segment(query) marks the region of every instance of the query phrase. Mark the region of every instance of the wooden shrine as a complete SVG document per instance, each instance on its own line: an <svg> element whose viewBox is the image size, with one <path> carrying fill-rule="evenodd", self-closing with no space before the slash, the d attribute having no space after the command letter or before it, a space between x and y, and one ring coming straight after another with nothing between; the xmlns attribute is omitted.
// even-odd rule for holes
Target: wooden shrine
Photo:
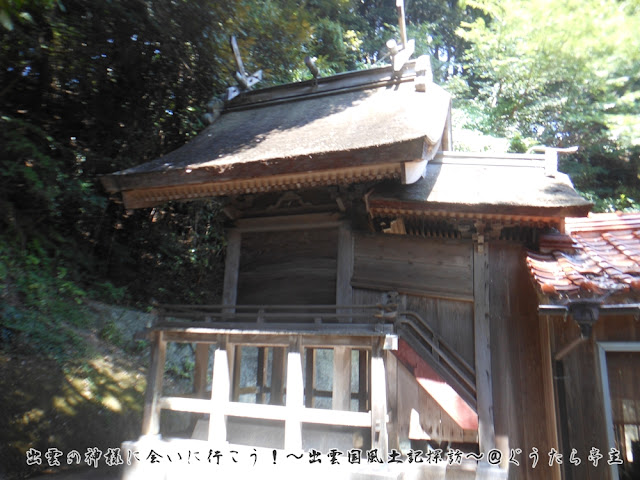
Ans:
<svg viewBox="0 0 640 480"><path fill-rule="evenodd" d="M158 321L144 332L153 349L142 436L124 447L139 450L187 445L206 453L210 449L263 452L269 475L287 477L283 470L268 469L292 454L322 451L325 465L317 471L307 462L293 466L289 476L337 475L346 478L568 478L566 464L549 466L548 452L579 443L573 430L563 432L555 355L569 335L562 332L576 314L558 283L557 311L545 312L541 293L553 291L527 266L552 235L567 236L568 217L585 217L591 205L577 194L566 176L558 171L555 151L519 155L453 152L450 95L431 81L428 62L421 60L264 89L247 90L226 102L221 115L193 141L158 160L101 178L105 188L132 209L155 206L171 200L223 201L228 227L223 299L218 306L165 305L158 309ZM193 389L178 396L163 390L166 347L174 342L194 345ZM174 478L194 470L135 465L126 468L124 478L145 478L150 467L154 478ZM189 416L191 428L177 439L163 429L163 417L176 412ZM376 449L383 463L346 464L348 451ZM584 454L581 478L614 478L611 467L589 469ZM583 385L574 378L562 388L576 388L565 407L578 408ZM442 462L408 462L408 456L420 452L439 452ZM326 454L335 448L344 453L341 469L330 470ZM447 450L465 452L461 462L446 462ZM537 466L530 455L534 447L541 453ZM395 451L404 463L390 462Z"/></svg>

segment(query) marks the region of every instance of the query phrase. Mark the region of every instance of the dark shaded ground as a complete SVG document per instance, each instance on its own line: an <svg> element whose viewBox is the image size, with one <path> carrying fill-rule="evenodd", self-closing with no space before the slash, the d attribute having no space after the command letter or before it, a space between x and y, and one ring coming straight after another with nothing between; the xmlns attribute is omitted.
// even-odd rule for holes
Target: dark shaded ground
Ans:
<svg viewBox="0 0 640 480"><path fill-rule="evenodd" d="M105 452L110 448L119 447L123 440L137 437L140 430L142 401L145 386L144 369L136 364L136 359L125 355L116 348L94 341L94 355L62 364L53 360L15 351L0 353L0 480L9 480L27 478L46 471L51 473L43 478L63 478L115 479L120 477L115 468L64 472L63 467L49 467L45 454L49 449L57 449L64 454L59 459L64 466L69 451L76 450L81 454L83 463L87 448L96 447ZM41 451L41 465L28 466L26 460L29 449Z"/></svg>

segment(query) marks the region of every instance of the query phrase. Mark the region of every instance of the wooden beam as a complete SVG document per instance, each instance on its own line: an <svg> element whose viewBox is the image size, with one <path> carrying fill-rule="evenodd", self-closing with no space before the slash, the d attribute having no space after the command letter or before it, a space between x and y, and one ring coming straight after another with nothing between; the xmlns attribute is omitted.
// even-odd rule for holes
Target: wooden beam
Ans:
<svg viewBox="0 0 640 480"><path fill-rule="evenodd" d="M146 390L142 429L142 435L158 435L160 428L160 412L159 399L162 393L164 370L166 354L166 342L163 336L163 332L154 332L152 340L151 363Z"/></svg>
<svg viewBox="0 0 640 480"><path fill-rule="evenodd" d="M318 229L332 228L339 227L342 223L338 214L317 213L313 214L308 214L281 216L239 219L236 223L236 230L240 232L265 232L297 230Z"/></svg>
<svg viewBox="0 0 640 480"><path fill-rule="evenodd" d="M218 445L227 443L227 425L225 413L229 402L230 388L230 383L229 360L227 349L227 343L225 339L218 344L214 354L214 359L210 408L210 415L208 441Z"/></svg>
<svg viewBox="0 0 640 480"><path fill-rule="evenodd" d="M371 357L371 427L372 449L378 449L378 453L385 462L387 461L388 444L387 419L386 374L384 360L383 341L378 341L373 345Z"/></svg>
<svg viewBox="0 0 640 480"><path fill-rule="evenodd" d="M347 347L335 347L333 350L333 378L332 401L332 410L350 410L351 392L351 350Z"/></svg>
<svg viewBox="0 0 640 480"><path fill-rule="evenodd" d="M478 435L480 451L486 453L491 449L495 448L495 433L493 407L490 331L489 298L490 281L489 276L489 247L487 243L476 240L474 243L473 268L474 296L474 335L475 357L476 385L478 424ZM483 235L478 235L479 239L483 239Z"/></svg>
<svg viewBox="0 0 640 480"><path fill-rule="evenodd" d="M227 230L227 245L225 263L225 267L223 293L223 304L228 305L235 305L237 297L237 288L241 246L241 233L236 229Z"/></svg>
<svg viewBox="0 0 640 480"><path fill-rule="evenodd" d="M328 409L301 408L300 413L300 422L324 425L329 425L367 428L371 426L371 416L370 412L335 411L328 415ZM238 402L229 402L224 412L226 416L250 418L264 420L286 421L290 416L288 407L279 405L266 405ZM182 397L160 397L159 402L160 408L175 411L198 413L209 413L211 409L211 400Z"/></svg>
<svg viewBox="0 0 640 480"><path fill-rule="evenodd" d="M284 444L285 450L292 452L299 452L302 448L302 431L301 414L304 407L304 389L302 369L302 346L300 337L296 336L291 338L287 358L287 385L286 406L288 411L288 415L285 421L285 440Z"/></svg>
<svg viewBox="0 0 640 480"><path fill-rule="evenodd" d="M199 398L204 398L207 385L207 376L209 360L209 344L203 343L197 343L196 345L195 358L193 392Z"/></svg>
<svg viewBox="0 0 640 480"><path fill-rule="evenodd" d="M283 347L288 346L288 339L292 334L304 336L304 346L311 346L317 348L332 348L336 346L346 346L354 348L370 348L372 339L380 337L385 338L382 334L372 332L368 334L350 336L348 332L325 334L310 332L306 334L294 331L282 332L275 334L263 331L249 331L245 332L221 329L217 331L204 328L194 328L189 331L169 331L163 330L165 341L180 343L193 343L197 342L214 344L227 334L236 342L240 342L244 345Z"/></svg>

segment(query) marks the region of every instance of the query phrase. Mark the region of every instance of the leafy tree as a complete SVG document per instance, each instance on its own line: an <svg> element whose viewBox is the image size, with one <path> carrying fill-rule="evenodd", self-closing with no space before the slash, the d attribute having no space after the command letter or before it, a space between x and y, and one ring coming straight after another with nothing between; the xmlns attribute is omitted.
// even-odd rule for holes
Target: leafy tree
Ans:
<svg viewBox="0 0 640 480"><path fill-rule="evenodd" d="M476 125L510 137L520 136L547 145L580 145L582 151L564 164L572 173L577 186L595 198L609 198L598 208L611 209L621 205L616 199L626 198L638 188L638 151L640 131L636 120L634 131L629 118L640 114L640 106L636 100L640 95L640 36L640 5L636 0L599 2L594 0L561 2L509 0L505 1L481 0L466 3L486 13L472 22L464 23L458 32L471 46L466 55L469 109L484 112L484 120Z"/></svg>

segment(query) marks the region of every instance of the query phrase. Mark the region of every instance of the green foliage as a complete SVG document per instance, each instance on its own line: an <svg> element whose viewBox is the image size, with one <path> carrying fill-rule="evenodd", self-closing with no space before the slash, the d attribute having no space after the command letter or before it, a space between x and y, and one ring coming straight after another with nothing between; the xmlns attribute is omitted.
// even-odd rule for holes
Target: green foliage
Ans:
<svg viewBox="0 0 640 480"><path fill-rule="evenodd" d="M112 319L104 325L101 329L99 333L99 337L104 340L114 345L122 347L126 343L120 330L116 324Z"/></svg>
<svg viewBox="0 0 640 480"><path fill-rule="evenodd" d="M67 358L82 353L86 347L83 342L74 331L74 327L86 326L81 304L86 293L68 277L68 269L50 257L38 241L32 240L24 251L4 236L0 240L0 329L11 333L10 338L28 344L31 349L57 358Z"/></svg>
<svg viewBox="0 0 640 480"><path fill-rule="evenodd" d="M518 0L499 1L481 0L467 3L484 12L472 22L463 23L457 33L472 45L467 52L466 78L468 85L467 104L485 112L485 120L477 127L511 138L512 149L521 150L530 143L519 140L529 138L538 143L553 146L580 145L580 152L564 164L577 186L594 202L596 210L627 209L635 205L627 194L638 190L638 150L640 103L634 100L640 95L640 79L638 67L640 63L640 18L635 0L621 1L576 1L553 3L544 0L533 2Z"/></svg>

